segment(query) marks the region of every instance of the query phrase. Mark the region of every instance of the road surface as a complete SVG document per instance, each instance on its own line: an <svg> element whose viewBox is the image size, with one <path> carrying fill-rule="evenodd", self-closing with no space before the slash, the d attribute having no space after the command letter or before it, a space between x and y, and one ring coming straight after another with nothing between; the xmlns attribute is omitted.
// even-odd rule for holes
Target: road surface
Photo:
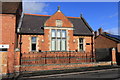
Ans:
<svg viewBox="0 0 120 80"><path fill-rule="evenodd" d="M49 75L37 76L25 77L17 80L61 80L68 79L72 80L70 79L75 80L120 80L120 68L114 68L116 69L112 69L98 70L92 71L78 72L71 73L57 74Z"/></svg>

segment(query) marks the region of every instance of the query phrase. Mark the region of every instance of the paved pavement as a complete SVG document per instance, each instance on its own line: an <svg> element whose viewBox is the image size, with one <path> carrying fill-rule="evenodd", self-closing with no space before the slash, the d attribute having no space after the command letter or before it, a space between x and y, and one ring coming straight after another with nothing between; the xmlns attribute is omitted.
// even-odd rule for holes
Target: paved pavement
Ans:
<svg viewBox="0 0 120 80"><path fill-rule="evenodd" d="M120 68L116 68L112 69L107 69L99 70L91 71L77 72L70 73L58 74L48 75L34 76L24 77L20 79L17 80L60 80L58 79L62 80L64 79L68 79L72 80L70 79L75 80L108 80L106 79L111 80L120 80Z"/></svg>

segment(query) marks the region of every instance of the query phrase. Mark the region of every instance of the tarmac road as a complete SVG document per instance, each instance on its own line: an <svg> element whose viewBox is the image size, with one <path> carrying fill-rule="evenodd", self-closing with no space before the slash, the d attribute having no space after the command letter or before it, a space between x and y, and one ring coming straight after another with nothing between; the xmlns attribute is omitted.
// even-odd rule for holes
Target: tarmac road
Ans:
<svg viewBox="0 0 120 80"><path fill-rule="evenodd" d="M41 76L37 76L25 77L21 79L17 79L20 80L62 80L66 79L73 80L120 80L120 68L115 68L113 69L109 69L99 70L91 71L79 72L71 73L59 74L47 75Z"/></svg>

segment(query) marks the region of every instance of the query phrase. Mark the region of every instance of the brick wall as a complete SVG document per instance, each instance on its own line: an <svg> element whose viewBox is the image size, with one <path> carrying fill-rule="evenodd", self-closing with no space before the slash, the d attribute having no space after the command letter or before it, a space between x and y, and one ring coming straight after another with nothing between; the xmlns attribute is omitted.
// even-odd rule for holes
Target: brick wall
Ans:
<svg viewBox="0 0 120 80"><path fill-rule="evenodd" d="M51 46L49 45L51 44L50 40L51 38L50 37L50 33L49 35L50 31L51 30L47 29L46 28L45 33L44 35L22 35L22 39L21 37L22 41L22 44L21 49L22 53L26 52L24 53L32 52L30 51L31 49L31 37L36 36L37 38L37 49L43 51L50 51ZM69 35L68 39L68 43L66 44L68 44L67 48L68 46L68 51L73 51L78 50L79 46L78 47L78 42L79 38L84 38L85 42L84 44L85 46L85 52L91 52L92 54L92 37L90 36L73 36L73 31L72 30L68 30L68 37ZM90 45L86 45L86 43L90 43ZM18 40L20 43L20 39ZM20 38L20 34L19 37Z"/></svg>
<svg viewBox="0 0 120 80"><path fill-rule="evenodd" d="M62 27L72 27L73 26L71 22L67 19L67 16L66 18L62 12L57 12L51 16L45 23L45 26L56 26L56 20L62 20L63 24Z"/></svg>
<svg viewBox="0 0 120 80"><path fill-rule="evenodd" d="M9 48L7 53L8 57L7 55L8 65L7 63L8 71L7 69L8 73L12 73L14 69L13 70L14 61L14 57L15 43L15 38L16 34L15 34L16 20L16 16L11 14L0 14L1 17L2 15L2 36L1 34L0 39L2 39L2 42L1 40L0 44L5 44L9 45Z"/></svg>
<svg viewBox="0 0 120 80"><path fill-rule="evenodd" d="M118 51L116 52L120 53L120 43L117 44L117 49Z"/></svg>
<svg viewBox="0 0 120 80"><path fill-rule="evenodd" d="M68 46L66 47L69 47L68 50L73 51L75 51L75 47L73 41L73 37L74 39L73 34L73 30L68 30L68 35L69 37L68 42Z"/></svg>
<svg viewBox="0 0 120 80"><path fill-rule="evenodd" d="M114 41L107 38L103 36L99 35L95 40L95 48L114 48L112 47L116 48L117 47L117 43Z"/></svg>
<svg viewBox="0 0 120 80"><path fill-rule="evenodd" d="M8 68L7 70L8 67L8 63L7 65L8 61L8 57L7 59L8 55L7 57L8 53L6 52L2 52L0 53L1 59L1 64L3 65L0 66L1 70L1 73L4 74L8 73Z"/></svg>
<svg viewBox="0 0 120 80"><path fill-rule="evenodd" d="M55 69L59 69L61 65L62 66L65 67L65 65L70 64L77 64L88 63L92 62L92 58L93 60L91 53L87 53L75 52L43 52L39 53L22 53L21 62L21 71L30 71L34 70L32 71L43 70L48 70ZM72 66L73 65L67 67L71 67L75 68ZM48 68L43 67L45 66ZM50 67L47 67L48 66ZM29 68L30 67L32 68Z"/></svg>

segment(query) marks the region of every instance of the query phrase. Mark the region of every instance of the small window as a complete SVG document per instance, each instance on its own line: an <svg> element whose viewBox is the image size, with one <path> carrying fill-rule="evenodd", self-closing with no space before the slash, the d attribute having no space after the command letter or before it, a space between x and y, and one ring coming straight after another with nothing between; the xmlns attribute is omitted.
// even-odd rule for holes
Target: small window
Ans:
<svg viewBox="0 0 120 80"><path fill-rule="evenodd" d="M84 50L84 45L83 42L84 44L83 40L85 40L83 38L79 38L79 50L82 51Z"/></svg>
<svg viewBox="0 0 120 80"><path fill-rule="evenodd" d="M31 51L36 51L36 37L31 37Z"/></svg>
<svg viewBox="0 0 120 80"><path fill-rule="evenodd" d="M56 26L61 27L62 27L62 20L56 20Z"/></svg>

